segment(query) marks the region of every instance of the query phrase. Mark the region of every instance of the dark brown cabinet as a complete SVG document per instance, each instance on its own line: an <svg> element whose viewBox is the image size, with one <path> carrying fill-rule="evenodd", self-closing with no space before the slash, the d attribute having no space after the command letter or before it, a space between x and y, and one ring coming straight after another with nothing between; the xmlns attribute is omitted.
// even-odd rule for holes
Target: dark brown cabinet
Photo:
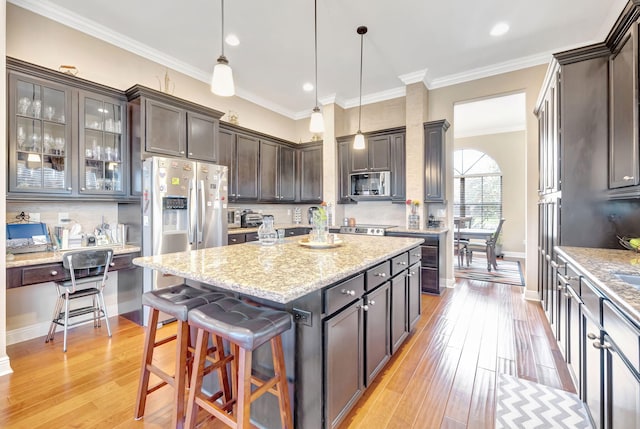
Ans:
<svg viewBox="0 0 640 429"><path fill-rule="evenodd" d="M582 378L583 383L582 400L586 403L596 428L604 428L603 402L604 390L603 363L603 355L601 347L602 340L599 322L594 320L594 316L585 311L582 316L582 369L583 373Z"/></svg>
<svg viewBox="0 0 640 429"><path fill-rule="evenodd" d="M381 136L371 136L366 139L366 146L364 150L353 150L352 157L352 172L383 171L387 171L391 169L390 160L391 137L387 135Z"/></svg>
<svg viewBox="0 0 640 429"><path fill-rule="evenodd" d="M291 202L295 201L295 170L296 156L295 149L291 148L267 141L261 139L260 144L260 163L259 170L260 172L259 201L264 202Z"/></svg>
<svg viewBox="0 0 640 429"><path fill-rule="evenodd" d="M302 147L299 151L299 178L298 180L300 185L299 202L314 203L320 203L323 199L323 149L322 144L314 144Z"/></svg>
<svg viewBox="0 0 640 429"><path fill-rule="evenodd" d="M424 200L427 203L444 203L446 196L446 191L445 187L446 179L445 175L446 159L446 141L445 136L450 124L445 120L441 120L424 123L424 160L425 164L424 187L425 191Z"/></svg>
<svg viewBox="0 0 640 429"><path fill-rule="evenodd" d="M609 188L620 188L640 184L639 169L640 158L639 149L638 93L638 51L637 30L638 24L634 23L624 36L609 60L609 184Z"/></svg>
<svg viewBox="0 0 640 429"><path fill-rule="evenodd" d="M370 197L374 200L391 200L395 202L404 202L406 193L405 128L398 128L383 130L365 134L366 146L364 150L352 150L354 136L347 136L338 138L338 182L339 193L338 202L342 204L357 202L350 197L350 174L372 171L390 171L390 195L382 197Z"/></svg>
<svg viewBox="0 0 640 429"><path fill-rule="evenodd" d="M326 427L335 428L362 394L364 389L363 376L364 355L363 350L364 340L362 301L358 300L347 307L331 318L323 322L325 374L324 382L325 388L325 405Z"/></svg>
<svg viewBox="0 0 640 429"><path fill-rule="evenodd" d="M365 382L366 386L371 385L372 381L384 366L391 356L390 345L390 323L389 319L390 309L390 290L389 283L387 282L364 296L364 319L365 335L364 339L365 345Z"/></svg>
<svg viewBox="0 0 640 429"><path fill-rule="evenodd" d="M119 200L127 195L128 157L129 146L126 136L126 101L123 92L11 58L7 58L8 82L8 199L57 199L63 196L104 200Z"/></svg>
<svg viewBox="0 0 640 429"><path fill-rule="evenodd" d="M218 129L221 112L139 85L135 85L126 91L127 96L130 103L130 113L132 117L132 140L141 146L133 152L139 152L142 158L155 154L178 157L182 157L211 162L218 162Z"/></svg>
<svg viewBox="0 0 640 429"><path fill-rule="evenodd" d="M405 138L405 134L396 134L391 136L390 149L390 168L392 176L391 179L391 198L393 202L399 202L404 203L406 200L406 159Z"/></svg>
<svg viewBox="0 0 640 429"><path fill-rule="evenodd" d="M407 323L407 298L406 275L404 271L391 280L391 352L394 354L406 338L408 334Z"/></svg>
<svg viewBox="0 0 640 429"><path fill-rule="evenodd" d="M408 326L410 331L413 329L419 320L421 315L421 275L420 264L417 263L410 266L407 272L407 297L408 301L407 306Z"/></svg>
<svg viewBox="0 0 640 429"><path fill-rule="evenodd" d="M258 198L258 184L259 140L254 137L242 134L220 127L219 138L219 164L228 166L228 197L229 201L256 201Z"/></svg>

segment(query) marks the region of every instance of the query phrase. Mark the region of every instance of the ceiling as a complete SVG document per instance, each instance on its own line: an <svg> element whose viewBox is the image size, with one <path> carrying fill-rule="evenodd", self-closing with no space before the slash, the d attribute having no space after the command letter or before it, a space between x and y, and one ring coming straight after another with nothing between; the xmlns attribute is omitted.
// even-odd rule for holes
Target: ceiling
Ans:
<svg viewBox="0 0 640 429"><path fill-rule="evenodd" d="M494 0L474 1L410 0L385 1L357 0L317 0L318 16L318 96L322 104L334 102L346 108L358 105L359 85L360 36L356 32L357 26L366 25L370 30L364 37L363 104L403 96L405 84L423 81L431 89L547 62L551 53L590 43L603 41L627 0L538 0L534 1ZM220 0L112 0L101 2L81 0L8 0L8 2L33 11L208 83L221 47ZM241 43L237 46L225 46L225 53L233 69L237 95L294 119L309 116L314 105L314 93L302 91L303 84L314 80L313 0L232 0L225 2L225 33L236 33ZM489 36L490 28L500 20L510 24L510 31L502 37Z"/></svg>

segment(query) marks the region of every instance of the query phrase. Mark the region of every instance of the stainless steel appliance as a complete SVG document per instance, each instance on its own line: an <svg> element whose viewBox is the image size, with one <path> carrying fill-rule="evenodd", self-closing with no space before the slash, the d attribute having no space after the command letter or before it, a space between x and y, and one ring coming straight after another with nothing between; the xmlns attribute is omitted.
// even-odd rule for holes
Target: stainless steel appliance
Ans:
<svg viewBox="0 0 640 429"><path fill-rule="evenodd" d="M371 172L350 174L350 197L386 197L390 196L391 187L390 184L390 171L382 171L380 172Z"/></svg>
<svg viewBox="0 0 640 429"><path fill-rule="evenodd" d="M227 245L227 167L181 159L158 157L151 157L143 162L142 238L142 254L147 256ZM143 290L147 291L183 283L184 279L176 276L162 274L154 270L144 269Z"/></svg>
<svg viewBox="0 0 640 429"><path fill-rule="evenodd" d="M340 226L340 233L347 234L357 234L374 235L381 236L385 235L385 230L396 227L392 225L358 225L354 226Z"/></svg>
<svg viewBox="0 0 640 429"><path fill-rule="evenodd" d="M241 226L241 219L242 211L241 209L228 207L227 210L227 227L230 228L240 228Z"/></svg>
<svg viewBox="0 0 640 429"><path fill-rule="evenodd" d="M241 214L241 226L244 228L259 227L263 222L263 215L258 213L250 212L251 211Z"/></svg>

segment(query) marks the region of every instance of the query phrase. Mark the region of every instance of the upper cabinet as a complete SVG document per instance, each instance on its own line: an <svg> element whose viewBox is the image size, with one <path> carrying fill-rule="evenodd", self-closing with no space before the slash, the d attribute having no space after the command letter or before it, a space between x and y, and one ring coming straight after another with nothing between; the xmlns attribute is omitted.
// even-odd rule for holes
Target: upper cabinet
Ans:
<svg viewBox="0 0 640 429"><path fill-rule="evenodd" d="M322 142L318 143L312 143L304 146L299 149L299 156L298 181L300 190L299 193L299 202L312 203L321 203L323 199L323 149Z"/></svg>
<svg viewBox="0 0 640 429"><path fill-rule="evenodd" d="M637 23L633 23L609 59L609 188L621 188L640 184L639 169L638 110L638 44Z"/></svg>
<svg viewBox="0 0 640 429"><path fill-rule="evenodd" d="M260 177L259 200L262 202L294 202L296 197L295 186L295 175L296 153L295 149L265 140L260 140Z"/></svg>
<svg viewBox="0 0 640 429"><path fill-rule="evenodd" d="M62 196L77 197L88 197L101 200L119 199L127 195L128 148L126 136L126 101L123 92L7 57L8 83L8 140L9 199L50 199Z"/></svg>
<svg viewBox="0 0 640 429"><path fill-rule="evenodd" d="M228 166L228 199L231 201L257 201L258 197L258 175L260 143L258 138L235 130L226 126L220 127L219 136L220 155L219 164Z"/></svg>
<svg viewBox="0 0 640 429"><path fill-rule="evenodd" d="M142 159L154 154L190 158L196 160L218 162L218 133L219 119L224 113L139 85L137 85L125 91L129 100L132 119L132 141L141 147L136 151L141 153Z"/></svg>
<svg viewBox="0 0 640 429"><path fill-rule="evenodd" d="M405 203L405 127L370 132L365 134L366 147L362 150L351 149L354 136L347 136L338 138L338 160L339 170L338 175L340 196L339 194L338 203L354 203L355 201L350 194L350 174L383 171L390 171L391 191L390 195L385 197L379 196L364 198L360 199L374 199L378 200L385 199Z"/></svg>
<svg viewBox="0 0 640 429"><path fill-rule="evenodd" d="M445 140L446 132L450 125L446 120L439 120L424 123L424 155L425 169L424 184L425 194L424 199L425 203L444 203L446 196L445 186L446 180L445 176L446 156L446 138Z"/></svg>

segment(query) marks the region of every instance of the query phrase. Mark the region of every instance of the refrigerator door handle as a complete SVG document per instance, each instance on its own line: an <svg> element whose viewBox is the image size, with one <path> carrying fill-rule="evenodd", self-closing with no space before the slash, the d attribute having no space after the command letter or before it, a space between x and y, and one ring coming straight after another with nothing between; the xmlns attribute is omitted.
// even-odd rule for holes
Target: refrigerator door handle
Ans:
<svg viewBox="0 0 640 429"><path fill-rule="evenodd" d="M198 243L202 243L203 239L204 222L206 215L205 185L204 180L199 180L199 187L200 193L199 197L200 215L199 215L197 232L198 238Z"/></svg>
<svg viewBox="0 0 640 429"><path fill-rule="evenodd" d="M189 211L188 216L188 240L191 245L195 240L195 227L196 223L194 218L197 214L196 208L193 206L196 204L194 185L194 180L189 179L188 192L188 207Z"/></svg>

